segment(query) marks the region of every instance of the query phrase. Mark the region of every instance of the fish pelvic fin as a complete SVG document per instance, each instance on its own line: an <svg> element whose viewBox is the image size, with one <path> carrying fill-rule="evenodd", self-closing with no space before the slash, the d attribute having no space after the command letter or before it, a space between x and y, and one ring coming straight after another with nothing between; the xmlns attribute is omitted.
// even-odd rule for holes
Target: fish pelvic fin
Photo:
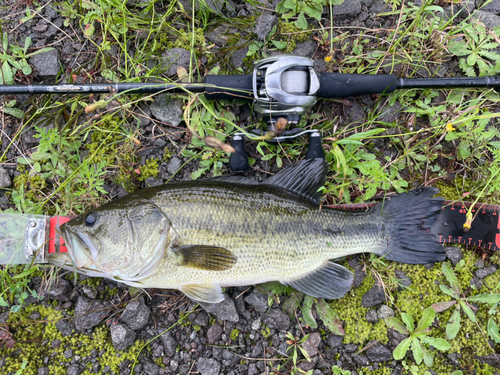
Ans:
<svg viewBox="0 0 500 375"><path fill-rule="evenodd" d="M318 269L300 278L293 281L288 281L287 284L300 291L315 298L336 299L343 297L348 292L352 285L353 281L353 275L351 271L340 265L330 261L327 261Z"/></svg>
<svg viewBox="0 0 500 375"><path fill-rule="evenodd" d="M188 245L177 247L172 250L175 254L177 263L181 266L211 271L224 271L232 268L236 264L237 258L231 251L220 247L200 245Z"/></svg>
<svg viewBox="0 0 500 375"><path fill-rule="evenodd" d="M315 158L313 159L303 160L291 167L285 168L270 178L265 180L263 184L274 186L288 190L298 194L310 200L314 205L319 205L321 200L321 193L317 191L325 184L328 168L328 164L326 160L321 158Z"/></svg>
<svg viewBox="0 0 500 375"><path fill-rule="evenodd" d="M194 284L190 285L185 285L179 288L181 292L182 292L191 299L198 302L216 303L220 302L225 299L222 293L222 289L219 285L211 284Z"/></svg>
<svg viewBox="0 0 500 375"><path fill-rule="evenodd" d="M386 245L379 254L389 260L410 264L422 264L439 262L444 260L446 256L444 248L435 234L431 233L431 228L438 218L442 208L443 197L431 197L439 192L438 188L419 188L403 194L398 195L372 208L374 214L380 215L386 229Z"/></svg>

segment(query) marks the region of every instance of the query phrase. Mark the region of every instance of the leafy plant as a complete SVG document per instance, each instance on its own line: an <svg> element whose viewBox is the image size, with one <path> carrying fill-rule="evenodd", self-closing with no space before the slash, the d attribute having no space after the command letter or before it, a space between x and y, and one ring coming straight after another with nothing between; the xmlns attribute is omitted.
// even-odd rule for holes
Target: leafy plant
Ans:
<svg viewBox="0 0 500 375"><path fill-rule="evenodd" d="M305 373L302 369L297 369L297 362L299 350L301 352L305 359L309 362L312 360L306 350L301 345L309 339L309 335L305 335L302 339L295 337L289 332L287 332L286 337L287 338L286 343L290 346L287 348L287 352L291 351L291 356L293 364L292 375L298 372ZM311 371L305 374L312 374L312 369Z"/></svg>
<svg viewBox="0 0 500 375"><path fill-rule="evenodd" d="M30 53L27 52L29 47L31 46L32 40L30 37L26 37L23 48L9 43L8 39L8 35L5 31L2 36L2 52L0 55L1 69L0 80L0 84L14 84L14 77L18 71L22 71L23 74L28 75L32 73L32 67L28 64L27 59L41 53L42 53L55 49L51 47L47 47L39 49L34 52Z"/></svg>
<svg viewBox="0 0 500 375"><path fill-rule="evenodd" d="M453 54L457 56L468 56L459 58L459 66L467 76L477 76L477 70L480 76L494 74L500 67L500 55L492 51L500 45L497 42L500 32L500 28L495 28L492 34L488 32L483 24L477 22L472 23L462 23L460 32L461 31L465 37L461 40L453 40L448 45L448 50ZM494 65L489 61L494 61L496 65Z"/></svg>
<svg viewBox="0 0 500 375"><path fill-rule="evenodd" d="M413 318L409 315L405 313L400 314L403 322L394 317L389 317L385 319L387 326L401 333L409 335L409 337L403 340L395 349L393 353L394 359L399 360L404 358L407 351L411 348L414 357L417 364L421 364L422 360L430 368L433 363L433 353L427 349L425 345L429 345L441 351L449 350L450 346L446 340L429 336L431 331L430 327L434 320L436 312L432 306L423 311L422 319L421 317L416 328L415 327Z"/></svg>
<svg viewBox="0 0 500 375"><path fill-rule="evenodd" d="M0 110L6 114L7 114L15 117L21 119L23 118L25 114L22 110L15 108L14 107L17 102L17 100L13 99L6 103Z"/></svg>
<svg viewBox="0 0 500 375"><path fill-rule="evenodd" d="M344 370L336 365L332 367L332 371L334 375L351 375L351 372L347 370Z"/></svg>
<svg viewBox="0 0 500 375"><path fill-rule="evenodd" d="M441 302L435 303L432 307L437 312L442 312L453 306L456 306L454 312L447 323L446 330L446 337L451 340L456 337L460 328L461 320L461 316L460 311L462 310L472 322L477 323L476 317L468 302L478 302L492 305L500 303L500 293L482 294L470 297L463 297L461 288L457 278L449 262L442 262L442 271L450 285L440 284L440 289L445 293L453 298L454 300L446 302ZM494 335L495 332L494 321L493 323L487 323Z"/></svg>
<svg viewBox="0 0 500 375"><path fill-rule="evenodd" d="M5 270L0 273L0 306L9 306L9 302L11 302L10 312L16 313L20 311L25 301L30 295L34 298L43 299L43 297L37 295L36 290L31 290L28 285L31 279L30 275L39 270L38 266L33 266L27 265L23 271L12 276Z"/></svg>

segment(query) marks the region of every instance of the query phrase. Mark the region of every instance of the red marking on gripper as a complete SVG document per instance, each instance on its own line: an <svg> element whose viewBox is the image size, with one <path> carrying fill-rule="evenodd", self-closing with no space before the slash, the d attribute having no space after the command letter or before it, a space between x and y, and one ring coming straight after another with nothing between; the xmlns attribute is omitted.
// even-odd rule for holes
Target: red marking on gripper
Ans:
<svg viewBox="0 0 500 375"><path fill-rule="evenodd" d="M450 235L448 241L451 242L452 235L451 237Z"/></svg>
<svg viewBox="0 0 500 375"><path fill-rule="evenodd" d="M469 246L471 244L472 238L469 238Z"/></svg>
<svg viewBox="0 0 500 375"><path fill-rule="evenodd" d="M439 238L439 242L442 242L442 235L440 235Z"/></svg>
<svg viewBox="0 0 500 375"><path fill-rule="evenodd" d="M482 240L479 240L479 244L478 247L481 247L481 244Z"/></svg>
<svg viewBox="0 0 500 375"><path fill-rule="evenodd" d="M492 243L490 241L489 243L489 248L491 251L491 247ZM498 240L498 236L497 234L497 238Z"/></svg>
<svg viewBox="0 0 500 375"><path fill-rule="evenodd" d="M59 252L68 252L67 248L65 245L64 239L58 235L56 231L59 227L61 225L70 220L70 218L62 216L56 216L50 218L49 225L49 245L48 252L49 254L57 252L56 245L59 245Z"/></svg>
<svg viewBox="0 0 500 375"><path fill-rule="evenodd" d="M496 235L495 242L497 247L500 248L500 233L497 233Z"/></svg>
<svg viewBox="0 0 500 375"><path fill-rule="evenodd" d="M463 238L459 236L458 238L458 242L461 243L461 239Z"/></svg>

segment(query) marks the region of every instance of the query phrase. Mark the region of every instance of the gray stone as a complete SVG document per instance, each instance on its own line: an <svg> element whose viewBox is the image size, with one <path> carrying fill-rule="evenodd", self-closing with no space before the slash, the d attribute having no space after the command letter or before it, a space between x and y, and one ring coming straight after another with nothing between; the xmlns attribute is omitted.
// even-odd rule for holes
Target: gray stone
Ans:
<svg viewBox="0 0 500 375"><path fill-rule="evenodd" d="M479 269L475 272L475 274L477 278L482 279L489 275L490 275L497 271L497 268L493 266L490 266L485 268Z"/></svg>
<svg viewBox="0 0 500 375"><path fill-rule="evenodd" d="M402 291L403 287L408 288L412 283L411 279L402 271L399 270L395 270L395 276L398 280L399 286Z"/></svg>
<svg viewBox="0 0 500 375"><path fill-rule="evenodd" d="M151 123L151 117L152 115L150 110L148 106L144 106L136 109L136 113L138 124L138 126L143 127L145 127Z"/></svg>
<svg viewBox="0 0 500 375"><path fill-rule="evenodd" d="M381 114L375 120L388 123L392 123L397 120L398 117L402 110L402 106L401 105L397 100L393 106L389 106L387 102L379 112Z"/></svg>
<svg viewBox="0 0 500 375"><path fill-rule="evenodd" d="M150 311L148 307L144 303L142 299L129 302L125 308L120 318L120 320L133 330L139 330L145 327L149 320L150 315Z"/></svg>
<svg viewBox="0 0 500 375"><path fill-rule="evenodd" d="M41 78L46 79L53 79L56 77L60 70L59 54L58 50L54 49L52 50L38 54L30 58L30 63L36 70Z"/></svg>
<svg viewBox="0 0 500 375"><path fill-rule="evenodd" d="M314 356L318 354L318 349L319 345L321 342L321 336L319 332L314 332L310 334L308 339L302 344L302 348L307 352L310 357Z"/></svg>
<svg viewBox="0 0 500 375"><path fill-rule="evenodd" d="M306 373L311 370L315 367L319 357L318 355L317 355L310 358L310 361L301 361L298 365L297 367L301 370Z"/></svg>
<svg viewBox="0 0 500 375"><path fill-rule="evenodd" d="M97 298L97 292L95 288L91 286L87 285L81 288L83 294L87 297L93 299Z"/></svg>
<svg viewBox="0 0 500 375"><path fill-rule="evenodd" d="M149 375L159 375L160 371L160 367L156 364L152 362L148 361L147 362L143 364L143 368L142 370L144 374Z"/></svg>
<svg viewBox="0 0 500 375"><path fill-rule="evenodd" d="M79 375L83 372L83 368L80 366L76 364L73 364L69 366L67 370L67 375Z"/></svg>
<svg viewBox="0 0 500 375"><path fill-rule="evenodd" d="M72 349L68 349L64 351L63 354L66 359L68 359L72 357L73 356L73 352Z"/></svg>
<svg viewBox="0 0 500 375"><path fill-rule="evenodd" d="M98 325L106 316L108 313L108 311L112 306L108 301L92 300L82 296L80 296L77 301L74 313L74 320L76 328L81 331L86 330Z"/></svg>
<svg viewBox="0 0 500 375"><path fill-rule="evenodd" d="M177 172L179 170L183 163L182 162L179 158L175 157L173 157L170 161L167 167L167 171L171 174L173 174Z"/></svg>
<svg viewBox="0 0 500 375"><path fill-rule="evenodd" d="M445 13L448 17L456 15L460 18L465 18L472 14L476 7L475 6L475 0L464 0L458 3L450 3L444 8L445 12Z"/></svg>
<svg viewBox="0 0 500 375"><path fill-rule="evenodd" d="M235 365L240 361L240 357L237 356L228 350L226 348L224 351L223 349L222 358L223 358L222 365L226 367L227 368L231 368Z"/></svg>
<svg viewBox="0 0 500 375"><path fill-rule="evenodd" d="M160 94L155 97L155 101L150 107L151 112L154 117L158 120L162 122L170 125L177 126L181 123L183 114L183 106L182 102L178 99L172 98L164 94Z"/></svg>
<svg viewBox="0 0 500 375"><path fill-rule="evenodd" d="M328 339L328 345L331 349L339 347L342 345L342 342L344 338L343 336L334 335L330 335Z"/></svg>
<svg viewBox="0 0 500 375"><path fill-rule="evenodd" d="M402 341L409 336L391 329L388 329L387 334L388 340L391 345L395 347L400 344L401 340Z"/></svg>
<svg viewBox="0 0 500 375"><path fill-rule="evenodd" d="M388 317L392 317L395 316L394 310L388 306L384 304L377 309L377 315L379 319L384 319Z"/></svg>
<svg viewBox="0 0 500 375"><path fill-rule="evenodd" d="M457 246L449 246L451 247L446 247L444 248L446 252L446 256L451 262L455 267L463 258L464 260L464 256L462 253L462 249L461 249Z"/></svg>
<svg viewBox="0 0 500 375"><path fill-rule="evenodd" d="M351 1L346 1L342 4L333 6L332 14L336 19L343 20L347 18L352 18L357 16L361 11L361 4L359 0L349 0Z"/></svg>
<svg viewBox="0 0 500 375"><path fill-rule="evenodd" d="M262 342L258 341L255 345L252 351L251 356L253 358L258 358L262 355L264 351L263 347Z"/></svg>
<svg viewBox="0 0 500 375"><path fill-rule="evenodd" d="M231 28L226 25L220 25L205 34L205 38L210 42L215 44L220 47L226 47L229 40L229 37L233 35L237 32L237 28Z"/></svg>
<svg viewBox="0 0 500 375"><path fill-rule="evenodd" d="M259 318L255 320L251 325L252 330L256 331L260 330L261 326L262 326L262 322L261 318Z"/></svg>
<svg viewBox="0 0 500 375"><path fill-rule="evenodd" d="M177 71L180 66L188 70L190 65L190 52L183 48L174 48L165 51L161 57L164 68L166 68L166 75L173 76L177 75Z"/></svg>
<svg viewBox="0 0 500 375"><path fill-rule="evenodd" d="M359 287L363 282L365 278L367 275L365 271L363 271L362 266L358 266L353 268L355 268L353 284L354 289L355 288Z"/></svg>
<svg viewBox="0 0 500 375"><path fill-rule="evenodd" d="M318 44L311 40L309 40L304 42L298 43L296 47L293 52L294 55L303 56L303 57L312 58L313 55L316 50Z"/></svg>
<svg viewBox="0 0 500 375"><path fill-rule="evenodd" d="M198 313L192 323L199 326L204 327L208 325L209 319L208 315L204 312L203 311L199 313Z"/></svg>
<svg viewBox="0 0 500 375"><path fill-rule="evenodd" d="M164 348L164 352L168 357L172 357L175 355L177 347L177 341L173 336L171 332L167 332L160 336L160 341L161 341Z"/></svg>
<svg viewBox="0 0 500 375"><path fill-rule="evenodd" d="M39 368L37 372L37 375L49 375L49 373L50 373L48 368L46 367L41 367L43 368Z"/></svg>
<svg viewBox="0 0 500 375"><path fill-rule="evenodd" d="M200 358L196 363L197 368L201 375L219 375L221 367L221 364L214 359L210 359Z"/></svg>
<svg viewBox="0 0 500 375"><path fill-rule="evenodd" d="M287 330L290 325L290 319L288 315L279 309L272 309L264 316L263 320L265 325L267 325L270 329Z"/></svg>
<svg viewBox="0 0 500 375"><path fill-rule="evenodd" d="M70 282L64 279L60 278L52 283L47 285L45 289L39 291L39 293L45 297L53 300L64 301L68 301L71 294L73 288Z"/></svg>
<svg viewBox="0 0 500 375"><path fill-rule="evenodd" d="M224 295L224 300L219 303L199 303L208 313L213 315L219 319L235 323L239 321L239 316L236 309L234 302L225 292Z"/></svg>
<svg viewBox="0 0 500 375"><path fill-rule="evenodd" d="M56 329L61 333L63 337L70 336L76 328L74 324L70 321L65 319L58 320L55 324Z"/></svg>
<svg viewBox="0 0 500 375"><path fill-rule="evenodd" d="M472 16L473 19L477 19L483 22L487 28L492 29L500 25L500 16L481 10L476 10Z"/></svg>
<svg viewBox="0 0 500 375"><path fill-rule="evenodd" d="M257 39L263 41L274 26L277 25L278 21L276 14L267 12L262 12L262 14L257 18L255 28L255 34L257 35Z"/></svg>
<svg viewBox="0 0 500 375"><path fill-rule="evenodd" d="M475 268L476 267L480 269L484 268L484 260L481 258L477 260L475 264Z"/></svg>
<svg viewBox="0 0 500 375"><path fill-rule="evenodd" d="M134 344L136 338L136 334L133 330L129 328L124 324L118 323L114 323L116 324L112 324L110 329L111 333L112 344L117 351L122 351Z"/></svg>
<svg viewBox="0 0 500 375"><path fill-rule="evenodd" d="M378 321L378 318L376 310L372 309L371 309L366 312L365 317L366 320L371 323L374 323Z"/></svg>
<svg viewBox="0 0 500 375"><path fill-rule="evenodd" d="M244 301L255 308L255 310L261 313L265 313L268 309L269 307L268 302L266 297L256 289L254 289L249 295L245 297Z"/></svg>
<svg viewBox="0 0 500 375"><path fill-rule="evenodd" d="M369 364L369 362L367 356L360 354L362 355L353 355L352 357L355 363L356 363L361 366L365 366Z"/></svg>
<svg viewBox="0 0 500 375"><path fill-rule="evenodd" d="M0 167L0 188L7 188L11 186L11 180L10 176L8 172L5 168Z"/></svg>
<svg viewBox="0 0 500 375"><path fill-rule="evenodd" d="M373 14L377 14L391 10L391 7L383 0L373 0L373 1L369 9L369 12Z"/></svg>
<svg viewBox="0 0 500 375"><path fill-rule="evenodd" d="M483 4L487 2L487 0L477 0L476 3L476 8L477 8L481 7L481 10L487 12L492 13L496 15L500 15L500 0L493 0L486 5L482 7L481 6Z"/></svg>
<svg viewBox="0 0 500 375"><path fill-rule="evenodd" d="M249 49L248 47L241 47L243 48L239 48L232 53L230 57L230 63L233 68L236 69L242 66L243 65L243 61L247 54Z"/></svg>
<svg viewBox="0 0 500 375"><path fill-rule="evenodd" d="M145 186L148 187L159 186L164 184L163 180L158 178L152 177L148 177L145 181Z"/></svg>
<svg viewBox="0 0 500 375"><path fill-rule="evenodd" d="M236 10L237 8L235 3L231 0L223 0L225 1L217 0L205 0L206 5L207 5L209 10L221 16L231 16L236 14ZM185 11L191 14L192 6L192 0L178 0L178 3L181 3ZM200 9L198 4L199 2L195 0L195 9L198 10Z"/></svg>
<svg viewBox="0 0 500 375"><path fill-rule="evenodd" d="M383 289L380 285L376 284L375 284L363 295L362 300L362 306L365 307L374 307L386 301L385 297L385 293Z"/></svg>
<svg viewBox="0 0 500 375"><path fill-rule="evenodd" d="M391 351L381 344L379 343L375 343L366 350L366 354L370 361L378 363L392 360L393 359Z"/></svg>
<svg viewBox="0 0 500 375"><path fill-rule="evenodd" d="M207 342L210 344L214 344L221 339L223 331L222 327L220 325L216 324L210 327L207 332Z"/></svg>

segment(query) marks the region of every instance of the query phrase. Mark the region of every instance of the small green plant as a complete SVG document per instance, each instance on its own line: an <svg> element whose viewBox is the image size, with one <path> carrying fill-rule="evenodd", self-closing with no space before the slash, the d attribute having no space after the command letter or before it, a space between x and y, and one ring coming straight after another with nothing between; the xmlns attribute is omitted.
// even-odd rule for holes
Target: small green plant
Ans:
<svg viewBox="0 0 500 375"><path fill-rule="evenodd" d="M15 117L21 119L23 118L25 114L22 110L15 108L14 107L17 102L17 100L13 99L3 105L3 106L0 110L4 113Z"/></svg>
<svg viewBox="0 0 500 375"><path fill-rule="evenodd" d="M336 375L351 375L351 372L347 370L343 370L343 369L337 366L333 366L332 369L333 374Z"/></svg>
<svg viewBox="0 0 500 375"><path fill-rule="evenodd" d="M37 265L31 267L28 265L23 271L13 276L10 276L8 270L0 271L0 288L1 292L0 297L0 306L4 307L9 306L8 300L12 303L10 309L11 312L16 313L20 311L26 299L31 295L33 298L42 299L43 297L37 295L37 291L29 289L28 285L30 281L30 275L39 270Z"/></svg>
<svg viewBox="0 0 500 375"><path fill-rule="evenodd" d="M26 37L23 48L9 43L8 38L8 34L4 31L2 38L2 52L0 55L1 69L0 80L0 84L14 84L14 77L18 71L22 71L23 74L28 75L32 73L32 67L28 64L27 59L38 54L52 50L55 48L49 47L42 48L31 53L27 53L28 49L31 45L32 41L30 37Z"/></svg>
<svg viewBox="0 0 500 375"><path fill-rule="evenodd" d="M413 318L409 315L405 313L400 314L403 322L394 317L389 317L385 319L387 326L401 333L409 335L409 337L403 340L395 349L393 353L394 359L399 360L403 359L410 347L416 362L419 365L423 362L430 368L433 363L433 354L425 347L425 343L441 351L449 350L450 346L446 340L429 336L431 331L430 327L435 318L436 312L432 306L425 310L416 328L415 327Z"/></svg>
<svg viewBox="0 0 500 375"><path fill-rule="evenodd" d="M500 67L500 55L493 51L500 45L496 42L500 33L500 28L495 28L492 33L488 32L483 24L477 22L472 23L462 23L460 32L464 35L463 40L457 40L451 41L448 45L448 50L453 54L460 57L459 62L459 66L464 72L468 76L480 76L496 73ZM494 61L496 65L492 65L491 61Z"/></svg>
<svg viewBox="0 0 500 375"><path fill-rule="evenodd" d="M481 294L470 297L466 297L462 296L462 291L456 275L449 262L443 262L442 267L442 271L444 275L449 283L449 286L440 283L440 289L445 293L453 298L455 300L444 302L438 302L431 307L437 312L442 312L453 306L456 306L454 312L447 323L446 330L446 337L450 340L455 338L460 328L461 320L461 316L460 311L462 310L471 321L477 324L476 316L468 303L471 302L477 302L492 305L497 305L500 301L500 293ZM491 329L492 334L495 335L495 321L487 324L489 325L488 333ZM458 269L463 267L464 263L462 261L457 265Z"/></svg>
<svg viewBox="0 0 500 375"><path fill-rule="evenodd" d="M287 332L286 337L287 338L286 342L289 346L286 352L291 352L291 357L293 365L291 372L292 374L296 374L297 372L309 374L312 374L312 370L306 373L302 370L297 368L297 362L299 350L305 358L309 363L311 361L310 356L306 350L301 346L309 337L309 335L304 336L302 339L295 337L289 332Z"/></svg>
<svg viewBox="0 0 500 375"><path fill-rule="evenodd" d="M293 22L299 28L304 30L308 28L308 24L305 16L311 17L319 21L321 20L321 16L323 12L323 7L328 3L332 5L337 5L342 4L345 0L311 0L307 1L297 0L282 0L276 7L276 12L282 15L283 19L287 20L294 16L298 15L297 20Z"/></svg>

